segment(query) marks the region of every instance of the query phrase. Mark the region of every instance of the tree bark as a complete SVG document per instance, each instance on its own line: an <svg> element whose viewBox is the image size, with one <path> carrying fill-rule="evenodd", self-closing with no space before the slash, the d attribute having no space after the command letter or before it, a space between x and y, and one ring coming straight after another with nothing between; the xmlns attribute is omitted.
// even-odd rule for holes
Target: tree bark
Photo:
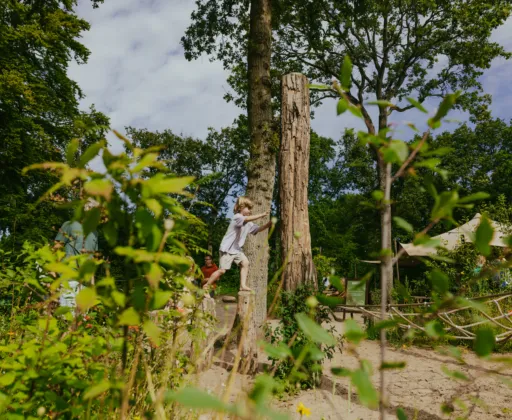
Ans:
<svg viewBox="0 0 512 420"><path fill-rule="evenodd" d="M237 355L239 358L240 373L254 375L258 370L258 350L257 346L258 328L254 321L253 314L255 307L255 296L251 292L243 291L238 292L238 299L237 314L233 326L237 331L237 336L238 350Z"/></svg>
<svg viewBox="0 0 512 420"><path fill-rule="evenodd" d="M303 284L309 283L317 286L317 275L312 256L308 208L309 152L310 154L310 109L308 79L303 75L298 73L293 73L284 76L282 80L282 105L281 109L282 119L281 125L282 129L279 168L280 178L279 189L280 193L281 231L281 249L282 261L287 264L283 272L284 278L284 290L293 291Z"/></svg>
<svg viewBox="0 0 512 420"><path fill-rule="evenodd" d="M271 88L270 70L272 31L271 24L271 0L251 0L248 54L248 75L249 79L248 110L249 131L251 140L250 161L248 168L248 181L246 194L254 203L253 214L270 211L274 187L276 162L275 155L278 145L278 138L272 129ZM262 233L248 238L245 252L250 262L248 278L248 283L255 293L254 321L258 327L262 325L266 317L269 247L266 235Z"/></svg>
<svg viewBox="0 0 512 420"><path fill-rule="evenodd" d="M392 253L392 230L391 207L390 198L382 201L380 212L381 226L381 251L385 253ZM391 176L388 172L387 164L377 150L376 154L379 182L379 189L385 194L388 187L391 195L391 185L387 185L387 178ZM392 297L393 281L393 269L392 264L388 264L384 259L381 265L381 275L384 275L386 279L387 297L387 301L390 302ZM379 113L379 132L387 127L388 118L386 108L380 106Z"/></svg>

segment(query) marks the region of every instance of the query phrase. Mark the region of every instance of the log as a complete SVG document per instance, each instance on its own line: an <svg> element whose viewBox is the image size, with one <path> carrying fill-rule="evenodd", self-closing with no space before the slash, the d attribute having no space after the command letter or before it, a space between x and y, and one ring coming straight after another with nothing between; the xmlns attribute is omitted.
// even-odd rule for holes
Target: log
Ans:
<svg viewBox="0 0 512 420"><path fill-rule="evenodd" d="M310 109L308 79L303 75L296 72L283 76L282 83L282 138L279 159L279 181L281 228L281 252L283 261L288 261L283 273L284 279L284 290L293 291L303 284L309 283L317 287L317 275L312 256L308 208L309 157L310 149Z"/></svg>

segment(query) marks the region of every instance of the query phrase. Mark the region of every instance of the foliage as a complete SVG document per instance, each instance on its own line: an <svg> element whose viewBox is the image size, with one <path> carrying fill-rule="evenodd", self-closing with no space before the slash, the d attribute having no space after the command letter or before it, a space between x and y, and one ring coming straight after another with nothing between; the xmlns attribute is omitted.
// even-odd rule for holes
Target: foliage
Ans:
<svg viewBox="0 0 512 420"><path fill-rule="evenodd" d="M189 188L194 194L193 200L184 196L182 200L187 209L207 224L207 240L199 243L204 248L217 249L226 228L225 222L226 214L231 210L228 206L230 201L240 194L244 185L246 168L248 157L248 138L246 117L240 116L231 127L224 128L220 132L210 128L206 139L202 141L198 139L176 135L169 130L154 133L146 130L140 130L129 127L127 131L136 146L145 148L154 147L159 147L161 151L160 157L169 170L179 176L192 176L196 178Z"/></svg>
<svg viewBox="0 0 512 420"><path fill-rule="evenodd" d="M0 281L4 296L11 294L9 321L2 323L2 375L0 379L3 412L6 418L34 417L42 412L61 417L74 417L84 414L89 415L124 417L129 413L142 415L148 410L178 413L172 403L157 399L145 399L156 389L173 390L183 383L184 374L193 370L200 353L186 352L186 345L179 338L185 330L193 345L204 337L205 326L212 321L197 310L203 293L192 285L186 272L191 262L172 250L187 251L177 237L186 235L190 218L179 202L168 194L183 194L191 179L169 176L153 151L131 147L131 157L125 154L113 155L103 142L91 144L81 157L79 168L63 163L47 163L32 165L29 170L52 170L60 180L51 190L67 187L77 180L84 183L84 197L74 202L75 218L83 223L87 232L101 228L114 253L124 258L125 273L120 288L106 267L104 276L99 269L106 264L103 258L90 259L85 255L66 259L62 251L54 251L47 245L38 249L26 243L23 253L17 256L15 265L5 259ZM78 307L74 315L65 307L55 308L55 304L71 280L78 281L82 288L76 299ZM100 153L107 172L99 173L85 168L86 163ZM101 207L85 211L83 207L89 197L94 198ZM139 176L157 166L160 172L143 177ZM156 321L155 316L166 304L169 309L157 317L163 319ZM58 278L51 278L49 271L57 272ZM127 232L126 236L117 235L120 230ZM96 274L95 284L90 280Z"/></svg>
<svg viewBox="0 0 512 420"><path fill-rule="evenodd" d="M23 167L30 164L47 161L63 161L65 148L73 137L81 136L85 143L94 141L95 133L84 133L84 126L108 126L108 119L93 108L88 112L79 111L78 102L82 95L80 88L66 74L69 63L73 58L80 64L87 62L89 51L78 40L90 24L77 16L74 10L77 2L54 0L24 2L16 1L1 1L0 6L0 55L2 59L0 66L0 236L12 249L19 250L26 239L43 243L55 234L54 227L61 225L68 215L64 212L55 211L50 202L40 206L36 205L37 199L56 179L50 174L29 174L22 176Z"/></svg>
<svg viewBox="0 0 512 420"><path fill-rule="evenodd" d="M316 341L309 336L307 332L300 328L300 319L296 315L310 313L315 322L320 325L330 321L328 308L316 305L311 297L315 294L315 290L309 285L302 285L294 292L283 292L280 296L280 302L275 314L279 321L277 327L266 326L265 336L272 346L265 346L271 363L270 368L274 376L285 383L285 390L293 392L302 389L307 389L319 386L323 361L332 359L336 350L334 342L329 345ZM332 326L326 330L332 334L334 330ZM289 354L289 358L282 357ZM342 346L340 341L337 346Z"/></svg>
<svg viewBox="0 0 512 420"><path fill-rule="evenodd" d="M328 0L314 2L292 1L272 2L273 47L272 66L274 97L279 97L278 81L282 75L291 72L301 72L311 80L326 82L336 78L341 84L340 67L346 54L351 56L354 71L345 82L353 87L348 96L351 103L361 105L368 127L386 128L387 115L381 111L378 124L373 123L363 103L368 95L373 99L389 101L396 97L401 102L413 94L421 102L430 97L441 96L450 90L463 89L466 93L458 104L483 118L489 97L481 94L479 76L495 57L510 57L503 47L490 40L492 31L504 23L510 13L510 4L504 0L485 5L477 0L461 0L448 4L443 1L374 1L340 2ZM245 104L244 97L247 91L245 60L248 40L249 2L227 0L218 2L199 0L191 17L192 21L182 40L187 60L197 59L203 53L222 62L225 68L232 71L228 80L236 95L226 95L240 106ZM413 108L410 103L392 108L389 112L401 112ZM318 92L318 99L334 96L329 92ZM321 29L317 22L325 22Z"/></svg>

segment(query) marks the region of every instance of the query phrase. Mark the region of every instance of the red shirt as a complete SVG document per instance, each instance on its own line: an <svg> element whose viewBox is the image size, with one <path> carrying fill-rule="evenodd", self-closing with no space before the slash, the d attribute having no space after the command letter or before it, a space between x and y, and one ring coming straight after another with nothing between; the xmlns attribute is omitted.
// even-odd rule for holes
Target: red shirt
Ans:
<svg viewBox="0 0 512 420"><path fill-rule="evenodd" d="M205 279L206 279L210 278L213 273L218 270L218 268L215 263L211 263L213 264L209 267L205 266L201 267L201 270ZM213 285L214 290L215 289L217 285Z"/></svg>

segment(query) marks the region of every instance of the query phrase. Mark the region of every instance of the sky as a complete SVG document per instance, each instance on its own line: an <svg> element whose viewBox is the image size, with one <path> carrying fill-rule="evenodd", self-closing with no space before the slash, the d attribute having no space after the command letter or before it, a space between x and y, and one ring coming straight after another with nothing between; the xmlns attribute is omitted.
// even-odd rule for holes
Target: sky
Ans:
<svg viewBox="0 0 512 420"><path fill-rule="evenodd" d="M217 129L230 125L241 110L231 103L226 103L223 97L229 89L226 79L228 75L219 62L211 62L207 56L191 62L185 59L180 40L190 22L190 16L195 7L195 2L191 0L108 0L98 9L93 9L89 0L79 0L78 14L91 23L91 29L83 35L82 41L92 53L86 65L72 64L69 75L79 84L86 96L80 105L86 110L91 104L111 118L111 127L123 133L126 126L156 130L170 129L175 133L205 138L209 127ZM510 69L512 61L496 60L482 78L484 90L493 96L492 115L509 121L511 116L509 99L512 95L512 73ZM328 100L317 111L311 127L321 135L337 139L346 128L364 129L362 123L349 114L337 118L335 100ZM512 18L494 33L493 38L512 51ZM420 129L425 118L417 109L399 116L397 121L406 120L416 123ZM109 139L114 151L121 151L121 144L111 135ZM458 120L464 120L467 116L457 115ZM429 103L432 109L437 105Z"/></svg>

